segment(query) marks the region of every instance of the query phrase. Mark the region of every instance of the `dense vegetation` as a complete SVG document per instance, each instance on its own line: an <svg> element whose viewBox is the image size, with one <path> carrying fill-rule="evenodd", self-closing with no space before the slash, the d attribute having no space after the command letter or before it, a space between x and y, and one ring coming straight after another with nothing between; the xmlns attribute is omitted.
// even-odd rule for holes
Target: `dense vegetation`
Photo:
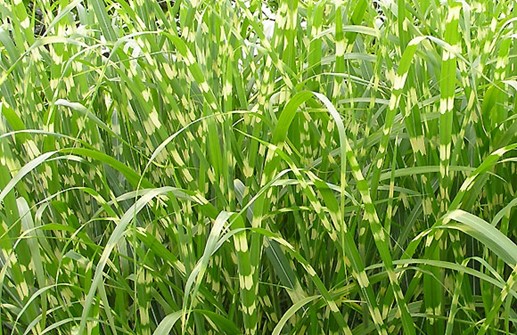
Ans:
<svg viewBox="0 0 517 335"><path fill-rule="evenodd" d="M35 0L0 0L0 334L509 334L517 334L517 154L517 18L514 0L443 0L253 1Z"/></svg>

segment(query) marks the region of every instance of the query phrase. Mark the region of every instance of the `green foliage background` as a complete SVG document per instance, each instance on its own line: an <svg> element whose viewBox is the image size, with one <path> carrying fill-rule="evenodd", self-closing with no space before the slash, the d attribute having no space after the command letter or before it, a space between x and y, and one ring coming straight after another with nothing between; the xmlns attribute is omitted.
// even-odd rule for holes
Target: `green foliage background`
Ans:
<svg viewBox="0 0 517 335"><path fill-rule="evenodd" d="M487 334L517 334L517 230L516 195L517 101L517 15L514 0L443 1L431 0L283 1L146 1L142 0L0 1L0 334Z"/></svg>

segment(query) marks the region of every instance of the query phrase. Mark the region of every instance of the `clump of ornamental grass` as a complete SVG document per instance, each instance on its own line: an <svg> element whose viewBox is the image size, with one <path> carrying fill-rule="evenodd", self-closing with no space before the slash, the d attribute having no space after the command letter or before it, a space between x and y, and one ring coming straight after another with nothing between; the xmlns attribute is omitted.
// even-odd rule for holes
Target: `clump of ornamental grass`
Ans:
<svg viewBox="0 0 517 335"><path fill-rule="evenodd" d="M436 0L348 1L199 1L48 1L0 1L0 334L508 334L517 332L517 229L516 194L517 104L517 13L513 0L441 1Z"/></svg>

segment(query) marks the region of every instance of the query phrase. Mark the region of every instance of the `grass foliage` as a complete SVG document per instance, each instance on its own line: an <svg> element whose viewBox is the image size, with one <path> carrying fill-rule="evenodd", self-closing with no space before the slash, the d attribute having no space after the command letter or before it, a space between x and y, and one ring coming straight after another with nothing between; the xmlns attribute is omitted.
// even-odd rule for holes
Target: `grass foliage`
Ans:
<svg viewBox="0 0 517 335"><path fill-rule="evenodd" d="M517 163L517 15L514 0L385 0L181 1L105 0L45 1L0 0L0 334L506 334L517 333Z"/></svg>

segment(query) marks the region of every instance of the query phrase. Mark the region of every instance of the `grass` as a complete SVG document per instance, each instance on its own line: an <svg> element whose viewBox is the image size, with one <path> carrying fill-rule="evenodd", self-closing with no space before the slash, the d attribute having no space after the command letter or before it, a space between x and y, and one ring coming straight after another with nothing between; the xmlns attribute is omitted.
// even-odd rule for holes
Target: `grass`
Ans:
<svg viewBox="0 0 517 335"><path fill-rule="evenodd" d="M0 1L0 334L517 334L517 163L517 28L514 1L366 1L199 1L35 1Z"/></svg>

